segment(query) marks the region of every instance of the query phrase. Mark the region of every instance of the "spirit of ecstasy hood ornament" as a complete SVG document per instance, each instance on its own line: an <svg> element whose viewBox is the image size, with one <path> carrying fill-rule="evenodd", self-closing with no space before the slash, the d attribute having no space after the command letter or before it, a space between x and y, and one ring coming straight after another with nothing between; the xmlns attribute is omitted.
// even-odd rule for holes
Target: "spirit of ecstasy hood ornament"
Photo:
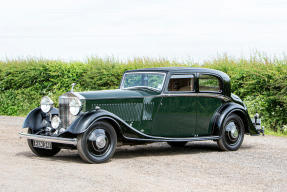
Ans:
<svg viewBox="0 0 287 192"><path fill-rule="evenodd" d="M76 84L77 83L72 83L71 91L69 92L73 92L74 91L74 87Z"/></svg>

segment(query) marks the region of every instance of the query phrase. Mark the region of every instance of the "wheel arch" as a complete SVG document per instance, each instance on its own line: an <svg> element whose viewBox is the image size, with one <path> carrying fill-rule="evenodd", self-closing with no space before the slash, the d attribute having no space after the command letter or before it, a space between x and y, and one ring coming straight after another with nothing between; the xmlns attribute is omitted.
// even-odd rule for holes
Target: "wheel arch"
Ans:
<svg viewBox="0 0 287 192"><path fill-rule="evenodd" d="M249 115L247 111L243 106L236 103L230 103L228 104L223 106L218 112L219 114L217 119L215 123L214 135L220 135L220 133L223 127L223 124L225 120L229 115L234 114L238 115L242 120L244 125L245 133L249 134L250 133L250 129L252 125Z"/></svg>
<svg viewBox="0 0 287 192"><path fill-rule="evenodd" d="M120 139L120 141L123 137L123 127L121 122L119 118L115 115L107 111L103 110L97 110L99 111L94 111L84 114L83 114L78 118L67 128L66 132L77 135L83 133L88 130L91 126L97 122L102 121L108 122L108 123L112 125L116 132L118 139Z"/></svg>
<svg viewBox="0 0 287 192"><path fill-rule="evenodd" d="M115 130L117 137L118 140L122 140L123 138L122 130L119 122L113 118L108 116L103 116L101 117L100 117L94 120L91 124L92 125L97 122L102 121L106 122L112 125L112 126Z"/></svg>
<svg viewBox="0 0 287 192"><path fill-rule="evenodd" d="M241 119L243 121L244 127L244 132L246 133L250 133L249 128L248 122L246 116L246 115L243 111L239 110L235 110L233 111L228 115L234 114L238 115Z"/></svg>

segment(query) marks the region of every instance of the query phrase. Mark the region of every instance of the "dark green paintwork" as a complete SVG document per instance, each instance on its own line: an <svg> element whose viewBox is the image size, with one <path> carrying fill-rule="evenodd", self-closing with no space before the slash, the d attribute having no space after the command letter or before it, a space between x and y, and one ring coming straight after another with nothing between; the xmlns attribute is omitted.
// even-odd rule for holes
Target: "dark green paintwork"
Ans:
<svg viewBox="0 0 287 192"><path fill-rule="evenodd" d="M191 137L196 135L201 136L210 135L212 130L211 120L214 113L221 105L223 101L219 98L209 97L198 97L196 93L176 94L161 94L153 91L138 89L132 90L113 90L88 92L78 93L85 97L85 111L91 111L99 107L112 113L118 116L137 130L143 133L154 136L173 137Z"/></svg>
<svg viewBox="0 0 287 192"><path fill-rule="evenodd" d="M175 137L190 137L194 135L196 126L196 110L197 112L196 102L197 98L195 93L190 93L185 96L171 95L164 96L161 103L157 113L155 115L155 119L152 130L152 134L156 136Z"/></svg>
<svg viewBox="0 0 287 192"><path fill-rule="evenodd" d="M223 102L220 98L212 97L206 97L200 96L198 97L197 98L197 104L196 102L197 110L197 118L196 131L196 135L201 136L207 136L211 134L212 128L212 121L211 121L213 116L217 110L222 104Z"/></svg>
<svg viewBox="0 0 287 192"><path fill-rule="evenodd" d="M91 111L99 107L103 109L113 113L118 116L133 127L142 132L146 134L151 134L153 115L156 114L156 110L159 104L160 98L160 93L153 91L138 89L132 90L116 90L100 91L79 93L86 98L85 103L85 111Z"/></svg>

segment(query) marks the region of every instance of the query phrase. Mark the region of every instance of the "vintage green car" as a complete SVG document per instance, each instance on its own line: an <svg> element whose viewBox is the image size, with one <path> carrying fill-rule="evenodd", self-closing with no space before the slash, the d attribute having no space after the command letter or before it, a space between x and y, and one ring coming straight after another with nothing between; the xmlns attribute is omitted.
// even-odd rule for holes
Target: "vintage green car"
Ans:
<svg viewBox="0 0 287 192"><path fill-rule="evenodd" d="M246 107L240 98L231 93L230 79L228 75L220 71L202 68L167 67L169 68L154 68L125 71L119 89L113 90L78 92L70 91L59 97L59 108L53 107L53 101L47 96L43 97L39 107L30 112L24 122L23 128L28 128L28 133L19 133L21 137L27 138L30 149L38 156L52 156L58 153L61 148L77 149L82 159L90 163L101 163L110 159L114 154L117 144L143 144L153 142L166 142L173 147L180 147L191 141L198 141L211 140L216 141L220 149L226 151L234 151L240 147L244 138L244 134L259 135L262 131L260 120L257 115L253 123L250 117Z"/></svg>

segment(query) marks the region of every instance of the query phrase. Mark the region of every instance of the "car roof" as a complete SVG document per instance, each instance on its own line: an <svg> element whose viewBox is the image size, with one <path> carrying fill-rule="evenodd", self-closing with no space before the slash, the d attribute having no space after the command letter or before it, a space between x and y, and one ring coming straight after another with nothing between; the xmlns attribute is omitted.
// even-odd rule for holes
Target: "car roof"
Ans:
<svg viewBox="0 0 287 192"><path fill-rule="evenodd" d="M226 73L214 69L204 68L186 67L159 67L157 68L146 68L133 70L125 71L128 72L156 72L175 73L203 73L215 75L221 77L223 85L223 90L222 94L229 96L231 95L231 91L230 78Z"/></svg>
<svg viewBox="0 0 287 192"><path fill-rule="evenodd" d="M227 80L229 79L229 76L225 73L224 72L213 69L205 68L186 67L158 67L156 68L147 68L131 70L125 71L128 72L142 72L146 71L159 72L191 72L207 73L211 73L219 75L224 79Z"/></svg>

